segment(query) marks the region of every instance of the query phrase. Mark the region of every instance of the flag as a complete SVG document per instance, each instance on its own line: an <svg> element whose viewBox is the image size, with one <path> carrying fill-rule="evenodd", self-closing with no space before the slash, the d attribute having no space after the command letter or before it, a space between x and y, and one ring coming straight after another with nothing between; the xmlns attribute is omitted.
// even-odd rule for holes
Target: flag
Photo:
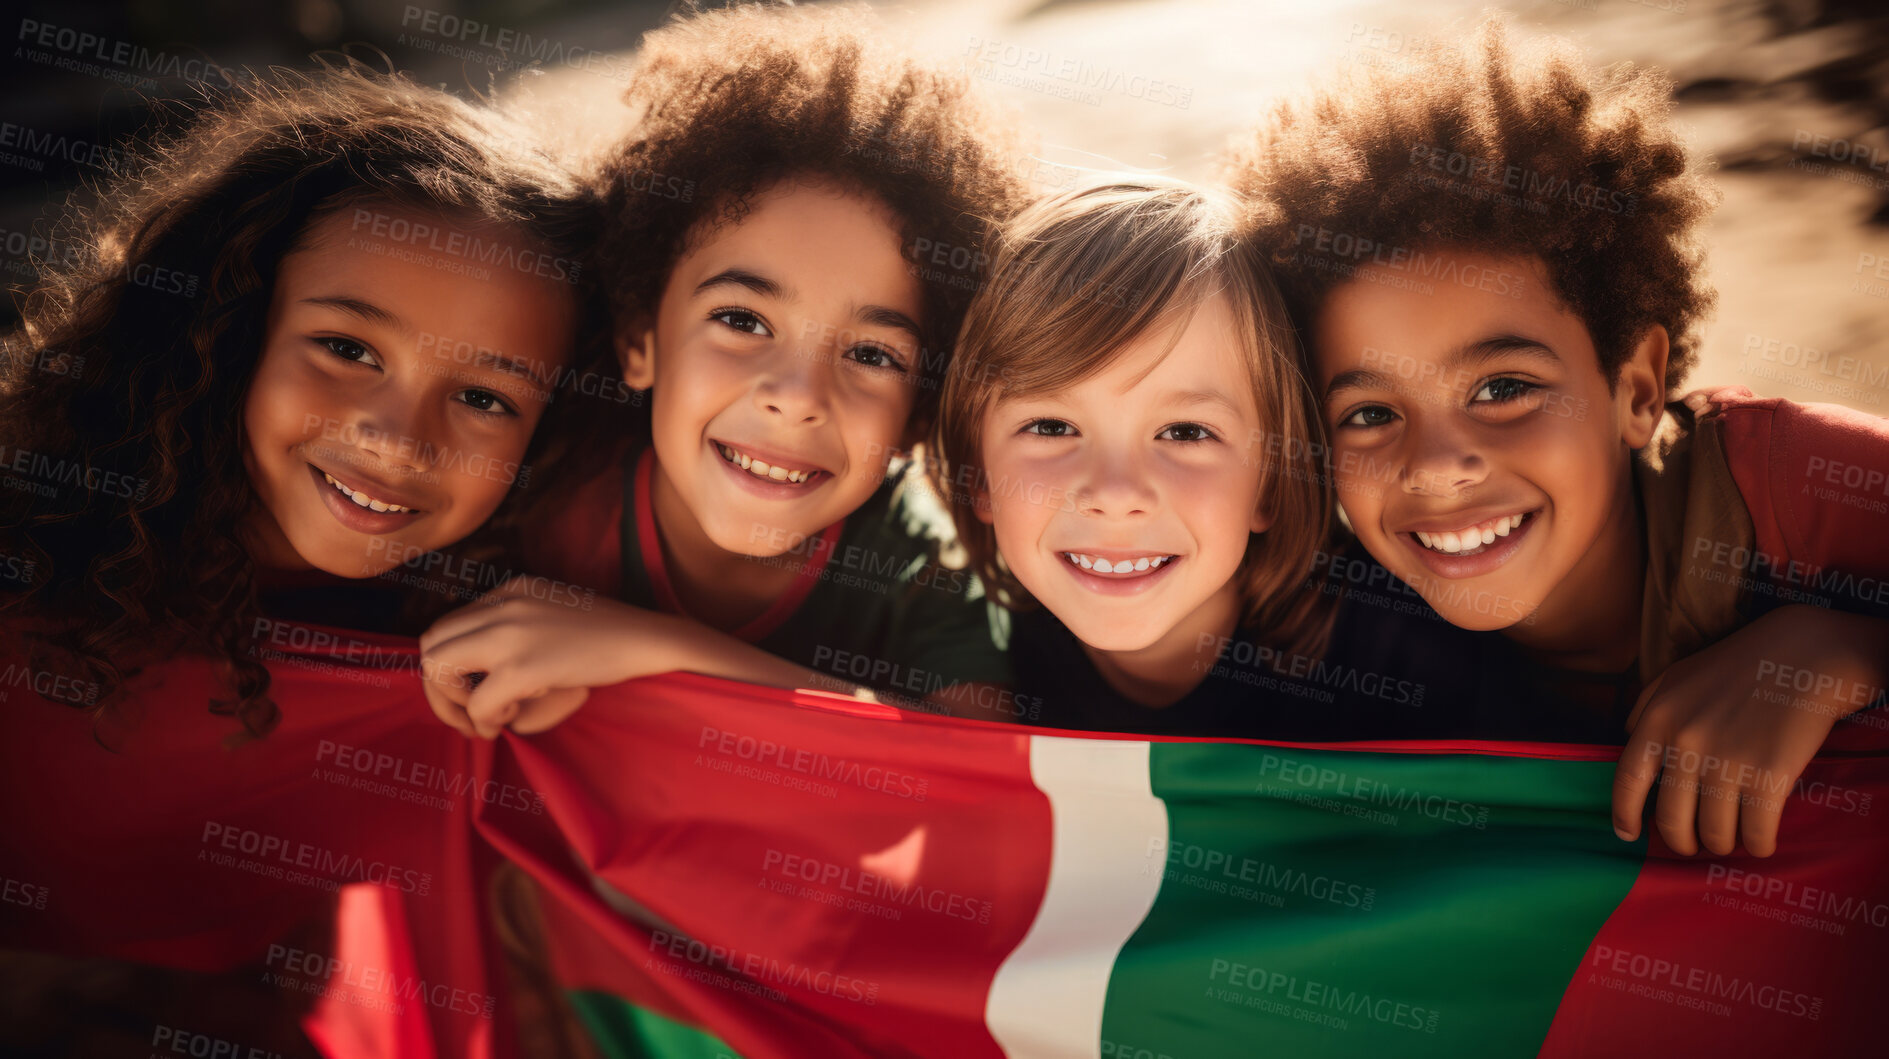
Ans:
<svg viewBox="0 0 1889 1059"><path fill-rule="evenodd" d="M497 779L544 792L548 813L528 818L480 810L480 831L539 880L555 965L592 1033L612 1055L719 1056L1181 1057L1240 1055L1853 1055L1874 1048L1889 971L1889 847L1877 798L1889 780L1881 728L1851 725L1790 789L1778 855L1678 858L1653 834L1629 845L1611 833L1610 794L1618 747L1483 742L1298 745L1090 736L921 716L809 693L790 695L704 677L676 675L600 692L573 721L544 736L502 739L483 766Z"/></svg>
<svg viewBox="0 0 1889 1059"><path fill-rule="evenodd" d="M127 723L100 728L89 713L55 702L75 681L14 659L0 678L7 735L0 788L12 809L0 847L0 946L119 958L201 971L257 967L288 1001L309 1002L308 1036L333 1056L511 1056L518 1046L486 885L499 864L515 862L537 887L549 964L594 1036L610 1054L670 1056L1109 1056L1529 1054L1850 1055L1874 1049L1876 1000L1889 980L1889 838L1881 825L1889 746L1877 717L1843 726L1788 794L1777 856L1677 858L1653 834L1631 845L1612 836L1608 801L1617 748L1484 742L1299 745L1076 734L933 717L840 698L677 673L598 690L580 713L547 734L469 742L434 719L420 691L412 641L305 626L266 630L282 724L266 738L225 746L235 723L206 709L218 687L206 662L183 658L146 670L129 688Z"/></svg>

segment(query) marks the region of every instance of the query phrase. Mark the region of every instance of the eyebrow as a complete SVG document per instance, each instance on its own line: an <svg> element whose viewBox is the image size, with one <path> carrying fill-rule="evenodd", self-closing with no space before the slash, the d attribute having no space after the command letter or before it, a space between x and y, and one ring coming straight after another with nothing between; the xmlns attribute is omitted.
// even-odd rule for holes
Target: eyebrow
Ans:
<svg viewBox="0 0 1889 1059"><path fill-rule="evenodd" d="M1441 366L1448 370L1478 365L1508 355L1517 355L1554 364L1562 364L1562 358L1543 342L1516 334L1501 333L1464 344L1444 357ZM1384 373L1368 369L1352 369L1338 374L1325 386L1324 401L1330 402L1334 394L1345 389L1391 388L1394 380Z"/></svg>
<svg viewBox="0 0 1889 1059"><path fill-rule="evenodd" d="M903 313L885 306L867 305L856 312L856 317L863 323L903 330L909 333L914 340L922 341L923 337L918 325L912 318Z"/></svg>
<svg viewBox="0 0 1889 1059"><path fill-rule="evenodd" d="M1200 390L1175 391L1165 395L1159 403L1166 404L1192 405L1212 403L1221 405L1238 416L1241 408L1227 395L1215 387Z"/></svg>
<svg viewBox="0 0 1889 1059"><path fill-rule="evenodd" d="M515 375L530 381L537 381L531 368L526 362L490 350L482 349L472 358L471 367L487 367L500 372Z"/></svg>
<svg viewBox="0 0 1889 1059"><path fill-rule="evenodd" d="M1476 365L1507 355L1514 354L1558 364L1562 360L1546 343L1526 337L1509 333L1502 333L1465 344L1445 358L1444 367L1456 367Z"/></svg>
<svg viewBox="0 0 1889 1059"><path fill-rule="evenodd" d="M697 295L716 286L733 285L745 288L763 296L781 297L787 294L782 285L771 279L749 270L740 268L727 268L701 281L694 290Z"/></svg>
<svg viewBox="0 0 1889 1059"><path fill-rule="evenodd" d="M748 269L733 267L722 270L698 283L694 290L697 295L716 286L733 285L747 289L763 296L792 300L794 294L777 281ZM916 340L922 340L922 333L917 323L908 315L895 309L875 304L862 307L855 312L856 319L863 323L906 331Z"/></svg>
<svg viewBox="0 0 1889 1059"><path fill-rule="evenodd" d="M411 330L402 319L391 311L361 299L348 296L335 295L308 297L300 300L304 303L338 310L367 322L404 331Z"/></svg>

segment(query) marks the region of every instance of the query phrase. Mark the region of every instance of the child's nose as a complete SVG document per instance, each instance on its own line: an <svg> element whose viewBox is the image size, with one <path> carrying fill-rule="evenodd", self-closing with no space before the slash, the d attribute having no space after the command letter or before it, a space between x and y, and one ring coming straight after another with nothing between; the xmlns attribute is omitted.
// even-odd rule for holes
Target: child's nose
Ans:
<svg viewBox="0 0 1889 1059"><path fill-rule="evenodd" d="M1454 498L1483 481L1488 472L1487 462L1467 438L1455 431L1433 428L1420 432L1412 431L1406 434L1410 457L1399 476L1404 492Z"/></svg>
<svg viewBox="0 0 1889 1059"><path fill-rule="evenodd" d="M780 350L766 368L766 374L755 390L755 400L764 412L784 418L791 424L817 425L825 421L828 413L830 359L818 350L802 347Z"/></svg>
<svg viewBox="0 0 1889 1059"><path fill-rule="evenodd" d="M1085 462L1077 494L1079 509L1085 514L1098 517L1128 517L1148 514L1156 508L1157 495L1142 463L1129 455L1099 450Z"/></svg>
<svg viewBox="0 0 1889 1059"><path fill-rule="evenodd" d="M359 406L354 410L352 438L357 447L374 455L381 464L398 469L422 471L439 455L439 446L435 443L429 415L411 395L389 392Z"/></svg>

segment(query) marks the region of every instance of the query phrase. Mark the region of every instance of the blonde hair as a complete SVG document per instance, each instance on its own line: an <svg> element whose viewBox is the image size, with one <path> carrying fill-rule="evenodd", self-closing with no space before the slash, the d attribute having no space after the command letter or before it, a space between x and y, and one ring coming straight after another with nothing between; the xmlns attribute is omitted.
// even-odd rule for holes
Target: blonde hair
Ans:
<svg viewBox="0 0 1889 1059"><path fill-rule="evenodd" d="M1014 610L1036 605L999 556L992 527L976 519L972 505L986 482L978 440L986 417L997 401L1059 391L1101 371L1153 326L1192 313L1221 292L1229 296L1270 450L1261 465L1262 502L1272 526L1250 538L1238 573L1245 624L1267 640L1312 654L1321 648L1328 622L1320 593L1304 590L1314 557L1330 529L1332 502L1320 463L1322 428L1314 397L1299 368L1298 344L1273 278L1237 237L1237 209L1220 195L1177 180L1136 177L1063 192L1028 207L998 234L986 282L969 306L942 393L926 466L934 489L945 499L970 563L996 600Z"/></svg>

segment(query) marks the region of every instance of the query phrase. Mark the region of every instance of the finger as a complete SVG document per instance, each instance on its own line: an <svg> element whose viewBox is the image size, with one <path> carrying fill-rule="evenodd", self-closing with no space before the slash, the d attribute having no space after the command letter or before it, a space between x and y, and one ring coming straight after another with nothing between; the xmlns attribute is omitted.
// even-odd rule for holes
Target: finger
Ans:
<svg viewBox="0 0 1889 1059"><path fill-rule="evenodd" d="M561 723L583 706L590 692L589 687L555 688L526 704L509 726L517 734L530 734L545 731Z"/></svg>
<svg viewBox="0 0 1889 1059"><path fill-rule="evenodd" d="M1723 856L1732 853L1736 847L1743 788L1730 778L1734 769L1730 762L1707 756L1699 773L1700 787L1697 812L1697 833L1702 846L1712 854Z"/></svg>
<svg viewBox="0 0 1889 1059"><path fill-rule="evenodd" d="M1634 732L1616 768L1613 787L1613 826L1618 837L1625 841L1634 841L1639 837L1646 799L1659 773L1663 741L1656 737L1657 729L1650 725Z"/></svg>
<svg viewBox="0 0 1889 1059"><path fill-rule="evenodd" d="M422 688L429 706L440 720L463 735L471 737L475 734L470 720L466 715L462 706L451 698L446 688L431 681L422 681Z"/></svg>
<svg viewBox="0 0 1889 1059"><path fill-rule="evenodd" d="M1740 832L1747 853L1758 858L1770 857L1776 850L1777 839L1783 808L1789 791L1795 788L1797 774L1794 770L1789 776L1789 781L1781 788L1775 788L1763 781L1773 774L1761 769L1758 789L1748 791L1741 815Z"/></svg>
<svg viewBox="0 0 1889 1059"><path fill-rule="evenodd" d="M467 703L467 713L476 732L483 738L493 739L516 718L524 704L547 693L550 689L530 674L521 671L525 667L511 666L492 674L474 689Z"/></svg>
<svg viewBox="0 0 1889 1059"><path fill-rule="evenodd" d="M1683 856L1692 856L1698 851L1696 821L1699 787L1698 770L1701 756L1695 751L1671 746L1664 755L1655 814L1657 827L1662 838L1672 851Z"/></svg>
<svg viewBox="0 0 1889 1059"><path fill-rule="evenodd" d="M462 638L445 643L422 655L421 664L426 683L436 685L447 692L449 698L463 706L474 688L484 679L489 662L480 662L483 657L478 640Z"/></svg>

